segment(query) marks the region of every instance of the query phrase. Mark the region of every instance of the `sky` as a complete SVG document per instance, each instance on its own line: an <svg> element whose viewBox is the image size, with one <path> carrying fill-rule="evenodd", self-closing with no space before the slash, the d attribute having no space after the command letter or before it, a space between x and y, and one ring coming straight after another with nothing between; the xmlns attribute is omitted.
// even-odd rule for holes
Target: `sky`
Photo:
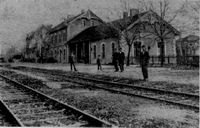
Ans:
<svg viewBox="0 0 200 128"><path fill-rule="evenodd" d="M108 20L108 17L113 20L118 18L118 14L115 12L118 12L122 6L119 0L0 0L0 53L5 51L8 47L14 46L20 49L24 44L25 40L25 35L35 29L42 24L50 24L55 25L62 21L62 17L67 17L67 15L75 15L79 13L83 10L91 9L95 13L104 20ZM183 0L170 0L172 8L178 8ZM130 5L132 9L136 7L134 0L130 0Z"/></svg>

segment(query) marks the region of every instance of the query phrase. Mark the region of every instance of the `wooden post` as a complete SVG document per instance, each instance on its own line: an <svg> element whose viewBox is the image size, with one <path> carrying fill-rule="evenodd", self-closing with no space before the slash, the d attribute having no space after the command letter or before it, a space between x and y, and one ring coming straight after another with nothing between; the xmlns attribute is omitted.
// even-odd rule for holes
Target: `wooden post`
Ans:
<svg viewBox="0 0 200 128"><path fill-rule="evenodd" d="M83 48L83 53L82 54L83 58L82 58L84 62L85 63L86 63L86 59L85 50L85 43L84 41L82 46Z"/></svg>
<svg viewBox="0 0 200 128"><path fill-rule="evenodd" d="M88 63L91 64L91 46L90 42L86 42L89 44L89 58Z"/></svg>
<svg viewBox="0 0 200 128"><path fill-rule="evenodd" d="M152 55L152 66L154 63L154 57Z"/></svg>
<svg viewBox="0 0 200 128"><path fill-rule="evenodd" d="M76 48L75 55L76 53L75 58L77 59L75 59L77 64L78 60L77 61L78 50L78 44L74 44L76 45Z"/></svg>
<svg viewBox="0 0 200 128"><path fill-rule="evenodd" d="M170 57L168 55L168 64L170 64Z"/></svg>

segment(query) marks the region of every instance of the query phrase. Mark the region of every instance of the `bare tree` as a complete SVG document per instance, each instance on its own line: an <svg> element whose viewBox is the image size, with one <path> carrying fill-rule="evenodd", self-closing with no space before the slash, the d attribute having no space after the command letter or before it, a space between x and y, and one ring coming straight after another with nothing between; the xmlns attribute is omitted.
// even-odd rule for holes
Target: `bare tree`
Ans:
<svg viewBox="0 0 200 128"><path fill-rule="evenodd" d="M175 20L176 24L178 21L179 23L177 26L182 33L187 35L190 34L198 34L199 32L199 21L200 5L200 1L191 1L185 0L179 12L179 19L178 17L176 22Z"/></svg>
<svg viewBox="0 0 200 128"><path fill-rule="evenodd" d="M130 12L129 0L120 0L121 4L120 11L119 9L117 10L116 11L118 18L120 18L122 19L112 22L107 23L112 27L116 29L115 30L118 34L120 36L116 36L118 37L118 46L120 47L122 44L122 42L129 47L128 48L127 58L126 65L129 66L130 64L130 59L131 49L134 42L136 40L139 38L140 28L139 28L140 26L139 25L135 27L134 27L133 31L130 31L127 29L129 25L133 22L133 20L138 18L139 16L139 14L135 14L137 15L131 17L129 16L128 15L129 10ZM126 17L122 17L122 11L123 13L125 12L127 16ZM108 18L109 20L109 17Z"/></svg>
<svg viewBox="0 0 200 128"><path fill-rule="evenodd" d="M48 45L49 41L48 31L51 30L52 26L53 25L40 25L37 29L31 32L26 35L26 54L29 55L30 48L31 49L33 50L30 52L34 52L37 58L42 58L43 56L44 51L48 49L49 43ZM32 47L32 48L29 47L33 46Z"/></svg>
<svg viewBox="0 0 200 128"><path fill-rule="evenodd" d="M173 20L177 17L179 11L178 9L172 13L171 11L170 4L168 0L160 0L158 4L159 5L154 5L157 4L151 1L150 1L147 3L144 2L143 4L145 5L143 10L147 10L146 9L150 10L150 15L148 15L147 20L141 21L140 25L141 25L143 29L142 31L147 32L153 35L154 35L156 40L159 41L159 46L161 50L160 53L161 62L161 66L163 66L164 62L165 52L164 50L165 40L172 38L170 37L172 33L179 34L179 32L174 28L170 25ZM156 8L157 7L159 8Z"/></svg>

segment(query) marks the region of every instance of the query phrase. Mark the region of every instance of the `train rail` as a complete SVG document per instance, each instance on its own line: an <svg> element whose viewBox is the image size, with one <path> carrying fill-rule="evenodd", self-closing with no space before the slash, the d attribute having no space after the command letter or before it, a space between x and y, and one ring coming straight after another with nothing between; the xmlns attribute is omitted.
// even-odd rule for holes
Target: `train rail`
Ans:
<svg viewBox="0 0 200 128"><path fill-rule="evenodd" d="M5 111L6 109L5 113L10 115L14 121L11 123L15 123L15 126L61 126L66 127L64 126L75 127L112 127L113 125L96 117L67 104L57 100L42 93L29 87L9 78L5 77L7 76L0 75L0 79L1 77L3 81L4 79L4 84L0 83L1 105L4 106Z"/></svg>
<svg viewBox="0 0 200 128"><path fill-rule="evenodd" d="M44 69L32 68L29 69L33 70L37 70L37 73L40 72L40 73L49 74L56 76L62 77L62 80L66 80L67 81L76 83L84 85L88 84L87 85L103 89L109 91L117 93L119 93L127 95L136 96L153 100L156 100L172 104L190 108L194 109L198 111L199 111L199 95L197 95L189 93L175 91L171 91L167 90L154 88L139 86L133 84L129 84L116 82L104 81L106 79L100 77L96 78L91 78L91 75L92 74L78 73L63 73L65 72L60 73L48 71ZM92 76L92 77L96 77L94 76Z"/></svg>
<svg viewBox="0 0 200 128"><path fill-rule="evenodd" d="M172 104L190 108L199 111L199 96L197 95L192 94L188 93L178 92L165 90L139 86L126 84L114 82L105 81L97 79L91 78L87 78L82 76L78 76L68 75L63 74L62 76L66 78L69 82L72 82L80 84L87 84L87 85L103 89L109 91L117 93L119 93L127 95L140 97L149 99L154 100L160 101ZM56 75L60 75L62 74L58 74Z"/></svg>
<svg viewBox="0 0 200 128"><path fill-rule="evenodd" d="M86 85L86 84L93 87L99 88L113 92L127 95L136 96L153 100L156 100L168 103L175 105L191 108L196 110L199 111L199 95L197 95L189 93L174 91L167 90L155 88L146 87L142 86L138 86L133 84L129 84L116 82L111 82L107 80L105 81L104 75L103 77L99 76L96 78L90 74L84 73L73 73L57 72L53 72L48 70L35 68L28 68L29 69L33 70L33 72L36 71L40 73L48 74L53 75L58 77L62 77L62 80L66 80L67 81L76 83L84 85ZM21 69L26 68L28 67L24 67Z"/></svg>

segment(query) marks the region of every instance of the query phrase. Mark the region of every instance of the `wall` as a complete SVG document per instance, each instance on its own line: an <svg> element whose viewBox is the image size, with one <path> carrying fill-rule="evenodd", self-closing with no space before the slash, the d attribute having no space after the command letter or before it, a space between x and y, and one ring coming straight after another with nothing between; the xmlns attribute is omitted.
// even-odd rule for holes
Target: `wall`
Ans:
<svg viewBox="0 0 200 128"><path fill-rule="evenodd" d="M112 50L112 43L116 44L115 45L115 48L119 47L118 46L117 40L115 39L109 38L111 39L104 39L99 41L93 42L91 42L91 45L90 45L92 49L90 53L91 58L91 62L92 64L96 64L97 59L98 55L101 55L102 60L102 64L107 64L112 63L112 53L113 55ZM102 58L102 45L105 44L105 58ZM96 59L94 56L94 45L96 45Z"/></svg>
<svg viewBox="0 0 200 128"><path fill-rule="evenodd" d="M94 25L98 25L102 23L94 19L81 18L79 19L78 19L69 24L67 32L68 32L68 39L70 39L74 37L76 35L89 27L93 26L92 25L92 22L94 22ZM85 21L85 26L84 24Z"/></svg>

